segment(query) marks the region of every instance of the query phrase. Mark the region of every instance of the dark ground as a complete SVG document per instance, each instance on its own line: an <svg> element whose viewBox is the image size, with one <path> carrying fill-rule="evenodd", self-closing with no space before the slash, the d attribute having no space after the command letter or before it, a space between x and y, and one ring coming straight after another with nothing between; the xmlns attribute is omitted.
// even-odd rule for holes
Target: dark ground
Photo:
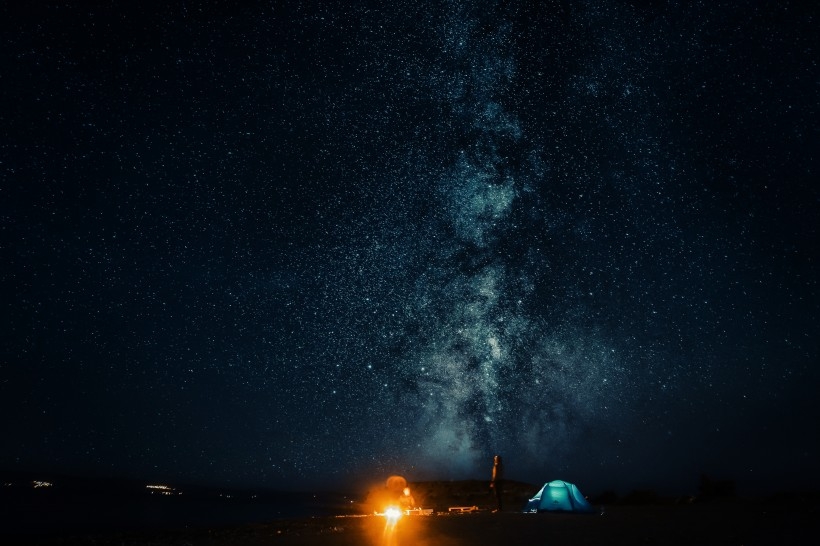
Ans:
<svg viewBox="0 0 820 546"><path fill-rule="evenodd" d="M311 518L275 521L271 523L214 529L97 535L38 537L11 536L2 543L36 544L45 546L90 544L105 545L264 545L387 546L423 546L548 544L552 546L571 545L744 545L813 544L818 531L820 516L816 505L795 499L794 503L785 502L771 503L736 500L677 505L647 506L618 506L607 508L602 515L528 514L513 512L494 514L485 511L473 514L404 517L392 533L386 527L384 519L376 516Z"/></svg>

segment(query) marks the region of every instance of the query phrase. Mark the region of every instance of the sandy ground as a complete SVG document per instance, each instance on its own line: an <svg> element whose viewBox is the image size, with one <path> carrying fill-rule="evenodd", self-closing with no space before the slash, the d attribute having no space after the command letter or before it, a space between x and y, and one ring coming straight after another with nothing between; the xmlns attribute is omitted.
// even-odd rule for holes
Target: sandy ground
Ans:
<svg viewBox="0 0 820 546"><path fill-rule="evenodd" d="M725 503L659 506L622 506L605 509L604 515L487 513L403 517L392 529L382 517L373 516L316 518L276 521L266 524L216 529L119 534L41 537L0 536L4 544L72 545L87 544L127 546L204 545L220 546L237 545L408 546L501 545L507 546L524 545L747 545L815 544L820 528L820 512L816 506L797 506L734 502Z"/></svg>

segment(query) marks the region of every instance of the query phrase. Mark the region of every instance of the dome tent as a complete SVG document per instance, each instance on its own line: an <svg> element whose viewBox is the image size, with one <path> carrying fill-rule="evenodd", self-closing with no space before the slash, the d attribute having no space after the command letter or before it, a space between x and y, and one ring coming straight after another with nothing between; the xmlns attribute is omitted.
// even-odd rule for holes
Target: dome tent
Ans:
<svg viewBox="0 0 820 546"><path fill-rule="evenodd" d="M576 485L562 480L555 480L545 484L527 503L523 511L527 513L557 511L579 513L596 513L597 511L584 497L579 490Z"/></svg>

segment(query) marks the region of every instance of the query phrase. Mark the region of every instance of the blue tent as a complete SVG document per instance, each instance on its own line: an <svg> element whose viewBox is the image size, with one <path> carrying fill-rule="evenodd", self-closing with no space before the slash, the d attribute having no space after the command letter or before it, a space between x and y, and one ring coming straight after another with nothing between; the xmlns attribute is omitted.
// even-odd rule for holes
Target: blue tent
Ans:
<svg viewBox="0 0 820 546"><path fill-rule="evenodd" d="M554 480L544 485L539 492L528 501L524 509L524 513L529 513L553 511L584 513L595 513L597 511L584 497L575 485L561 480Z"/></svg>

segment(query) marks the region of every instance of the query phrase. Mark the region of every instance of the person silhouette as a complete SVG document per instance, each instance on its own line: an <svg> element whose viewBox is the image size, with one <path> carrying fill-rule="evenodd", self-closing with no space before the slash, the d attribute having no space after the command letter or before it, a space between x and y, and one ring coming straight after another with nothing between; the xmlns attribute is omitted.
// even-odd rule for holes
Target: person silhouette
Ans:
<svg viewBox="0 0 820 546"><path fill-rule="evenodd" d="M493 491L496 501L496 509L492 512L500 512L503 508L503 499L502 501L504 476L502 457L499 455L495 455L493 460L492 477L490 487Z"/></svg>
<svg viewBox="0 0 820 546"><path fill-rule="evenodd" d="M402 511L411 510L416 508L416 502L408 486L403 489L403 493L399 500L399 505Z"/></svg>

